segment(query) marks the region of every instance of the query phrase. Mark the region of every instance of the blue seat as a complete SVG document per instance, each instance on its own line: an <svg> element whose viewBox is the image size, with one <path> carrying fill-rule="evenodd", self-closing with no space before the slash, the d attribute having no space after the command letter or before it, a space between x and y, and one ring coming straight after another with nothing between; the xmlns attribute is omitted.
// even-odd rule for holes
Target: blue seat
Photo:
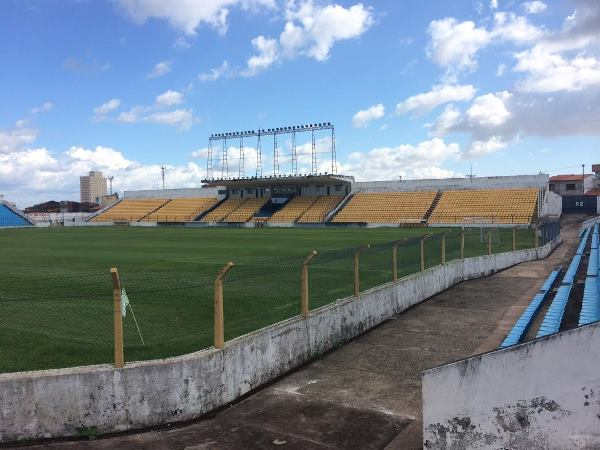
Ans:
<svg viewBox="0 0 600 450"><path fill-rule="evenodd" d="M544 282L538 294L535 295L526 309L519 318L509 333L500 346L502 348L520 343L528 331L535 317L539 311L549 292L560 272L561 268L554 270Z"/></svg>
<svg viewBox="0 0 600 450"><path fill-rule="evenodd" d="M0 227L13 227L30 226L31 222L8 206L1 202L0 203Z"/></svg>
<svg viewBox="0 0 600 450"><path fill-rule="evenodd" d="M558 332L560 327L576 274L578 270L590 233L589 227L584 232L575 254L570 264L550 306L544 317L544 319L537 334L537 338ZM597 227L594 228L597 232Z"/></svg>
<svg viewBox="0 0 600 450"><path fill-rule="evenodd" d="M593 229L589 262L586 274L586 278L583 296L582 306L578 322L579 326L595 322L600 320L600 258L599 239L599 231L597 223Z"/></svg>

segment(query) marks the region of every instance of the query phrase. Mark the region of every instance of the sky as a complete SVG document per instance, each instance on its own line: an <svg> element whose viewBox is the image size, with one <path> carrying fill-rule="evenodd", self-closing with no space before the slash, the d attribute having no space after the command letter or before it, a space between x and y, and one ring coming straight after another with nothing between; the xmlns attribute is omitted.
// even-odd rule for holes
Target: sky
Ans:
<svg viewBox="0 0 600 450"><path fill-rule="evenodd" d="M79 176L96 169L114 177L114 192L161 187L161 165L166 165L166 188L198 187L206 176L207 138L214 133L327 122L335 125L338 173L366 180L456 177L471 173L482 176L548 173L580 173L582 164L600 163L600 0L527 1L505 0L460 1L404 0L327 1L318 0L2 0L0 12L0 194L22 207L48 200L79 200ZM310 135L298 135L299 172L310 171ZM317 133L319 171L330 171L328 133ZM255 175L256 139L244 140L245 176ZM279 137L280 173L291 173L290 138ZM229 141L229 175L238 176L239 141ZM272 173L272 141L263 142L263 174ZM221 176L220 148L215 148L215 176Z"/></svg>

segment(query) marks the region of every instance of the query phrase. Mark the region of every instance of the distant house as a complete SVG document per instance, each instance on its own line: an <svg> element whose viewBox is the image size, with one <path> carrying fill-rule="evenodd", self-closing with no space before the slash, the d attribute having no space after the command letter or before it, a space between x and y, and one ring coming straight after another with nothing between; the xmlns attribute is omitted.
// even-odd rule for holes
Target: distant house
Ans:
<svg viewBox="0 0 600 450"><path fill-rule="evenodd" d="M594 174L578 174L580 175L572 174L565 175L558 175L550 177L549 184L549 190L561 196L577 196L582 195L587 191L593 188Z"/></svg>

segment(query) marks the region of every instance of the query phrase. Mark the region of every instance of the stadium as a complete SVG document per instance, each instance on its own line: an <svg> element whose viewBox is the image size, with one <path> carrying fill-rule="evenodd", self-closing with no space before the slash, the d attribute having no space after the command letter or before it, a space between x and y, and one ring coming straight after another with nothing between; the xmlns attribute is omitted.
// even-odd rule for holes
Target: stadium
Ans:
<svg viewBox="0 0 600 450"><path fill-rule="evenodd" d="M227 426L236 414L259 414L259 422L275 423L286 407L316 428L330 427L349 434L355 412L382 429L378 435L362 431L355 445L381 448L394 444L444 448L448 442L468 447L474 442L519 442L527 447L533 440L566 443L563 431L593 426L594 409L575 404L574 395L590 397L596 385L588 379L595 366L588 357L598 351L600 296L598 288L598 221L594 203L560 197L547 174L510 176L380 181L357 181L351 176L337 174L333 125L322 124L210 135L206 178L200 188L125 191L125 195L79 221L66 221L46 229L5 200L0 205L0 243L7 261L0 280L1 330L0 390L8 408L3 409L1 442L137 430L195 420L197 427ZM346 352L345 362L368 357L352 355L354 347L389 328L400 337L383 354L393 362L393 380L376 385L387 365L374 359L362 371L374 384L365 411L337 391L338 386L361 382L333 378L327 392L319 391L292 402L286 390L296 383L309 387L326 361ZM330 173L317 173L318 153L312 145L312 173L298 174L298 156L292 147L292 171L279 170L277 136L311 132L331 129ZM229 177L227 142L273 136L273 174L263 176L260 164L252 177L245 176L241 151L237 177ZM579 369L569 380L554 362L557 353ZM334 425L315 412L322 408L345 418ZM505 383L513 377L539 379L534 385ZM422 400L391 402L380 396L414 398L422 393ZM515 432L514 421L527 423L528 435ZM212 419L209 414L228 405L232 408ZM211 176L217 167L223 171L220 178ZM261 416L266 407L277 416ZM491 379L497 388L485 393ZM256 161L264 160L258 144ZM342 439L336 446L354 446ZM269 440L278 433L264 430ZM27 419L35 414L38 426ZM549 374L538 378L541 367Z"/></svg>

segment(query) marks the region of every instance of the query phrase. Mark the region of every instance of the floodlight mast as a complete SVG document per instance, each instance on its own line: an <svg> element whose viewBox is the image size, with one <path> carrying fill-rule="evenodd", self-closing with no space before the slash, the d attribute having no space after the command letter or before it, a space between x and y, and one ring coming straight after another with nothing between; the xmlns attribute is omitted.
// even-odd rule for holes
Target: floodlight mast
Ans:
<svg viewBox="0 0 600 450"><path fill-rule="evenodd" d="M213 150L212 145L213 139L212 135L209 140L208 148L207 153L207 179L214 179L213 172Z"/></svg>
<svg viewBox="0 0 600 450"><path fill-rule="evenodd" d="M243 145L244 145L243 137L241 138L240 139L240 149L239 166L239 170L238 174L239 178L244 178L245 174L245 169L244 164L245 160L244 153L244 149Z"/></svg>
<svg viewBox="0 0 600 450"><path fill-rule="evenodd" d="M262 158L261 139L261 135L260 130L257 137L257 150L256 148L257 154L256 176L256 178L261 178L262 176Z"/></svg>
<svg viewBox="0 0 600 450"><path fill-rule="evenodd" d="M273 170L276 177L280 174L279 159L279 150L277 144L277 135L292 134L292 174L295 175L298 171L298 160L296 144L296 132L311 132L311 174L317 174L317 155L315 131L327 130L331 130L331 174L337 174L337 169L334 126L329 122L319 123L273 128L234 132L217 133L210 135L209 140L207 159L207 179L214 179L214 173L213 166L214 160L213 141L222 141L223 143L221 178L229 178L228 163L228 156L227 139L236 138L240 138L240 157L239 174L240 178L245 177L244 168L244 157L243 138L257 137L256 158L257 156L256 177L262 178L262 156L261 137L273 135L274 141Z"/></svg>
<svg viewBox="0 0 600 450"><path fill-rule="evenodd" d="M221 178L225 179L229 178L228 167L228 152L227 139L225 138L222 143L223 144L222 149L222 159Z"/></svg>
<svg viewBox="0 0 600 450"><path fill-rule="evenodd" d="M298 169L297 149L296 146L296 133L295 129L292 133L292 175L297 175Z"/></svg>

